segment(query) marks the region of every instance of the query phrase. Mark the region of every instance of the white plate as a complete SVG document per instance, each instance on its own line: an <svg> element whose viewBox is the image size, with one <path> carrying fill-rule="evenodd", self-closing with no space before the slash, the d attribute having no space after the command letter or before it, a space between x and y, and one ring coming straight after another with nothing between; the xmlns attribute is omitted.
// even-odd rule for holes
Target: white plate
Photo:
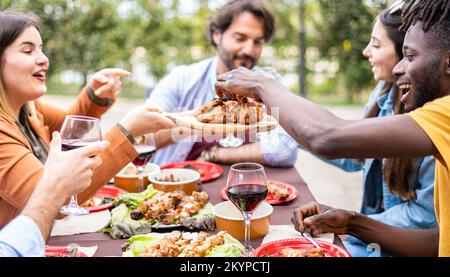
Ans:
<svg viewBox="0 0 450 277"><path fill-rule="evenodd" d="M248 125L229 123L225 124L207 123L203 123L197 120L194 115L194 111L185 111L187 112L175 113L167 113L168 116L172 117L175 121L177 125L188 128L195 131L199 131L203 134L208 134L213 136L218 135L222 135L224 136L232 134L248 134L271 131L277 127L278 123L276 119L272 116L265 113L263 115L263 119L259 122L255 124Z"/></svg>

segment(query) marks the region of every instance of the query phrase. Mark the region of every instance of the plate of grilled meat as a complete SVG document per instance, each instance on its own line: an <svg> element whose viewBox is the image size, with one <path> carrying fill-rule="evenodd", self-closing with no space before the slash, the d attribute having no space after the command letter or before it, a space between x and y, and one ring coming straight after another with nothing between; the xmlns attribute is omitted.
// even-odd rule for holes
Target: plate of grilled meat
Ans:
<svg viewBox="0 0 450 277"><path fill-rule="evenodd" d="M195 110L169 114L178 125L203 133L207 133L213 135L245 134L262 132L266 132L272 130L278 126L278 122L272 115L268 114L265 106L258 102L245 97L239 97L236 99L216 99L206 104Z"/></svg>

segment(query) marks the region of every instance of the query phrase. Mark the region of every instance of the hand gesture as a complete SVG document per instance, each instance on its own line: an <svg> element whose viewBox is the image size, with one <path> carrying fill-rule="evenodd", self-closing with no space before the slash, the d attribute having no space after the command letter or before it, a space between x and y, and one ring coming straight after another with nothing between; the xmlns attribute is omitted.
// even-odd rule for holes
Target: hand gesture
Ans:
<svg viewBox="0 0 450 277"><path fill-rule="evenodd" d="M72 195L77 194L87 188L91 183L91 179L94 170L102 164L101 158L96 155L105 150L110 143L106 141L91 143L83 147L69 151L61 151L61 137L58 132L54 132L50 147L49 155L45 165L43 179L55 189L61 197L62 202Z"/></svg>
<svg viewBox="0 0 450 277"><path fill-rule="evenodd" d="M160 130L172 128L175 124L172 120L162 114L160 109L152 106L141 105L131 110L119 123L134 137L141 136L150 133L154 133Z"/></svg>
<svg viewBox="0 0 450 277"><path fill-rule="evenodd" d="M310 234L317 235L324 233L347 234L350 222L351 219L356 216L356 212L337 209L317 203L310 203L295 210L291 220L297 230L301 232L312 233Z"/></svg>
<svg viewBox="0 0 450 277"><path fill-rule="evenodd" d="M93 89L96 96L100 98L110 98L115 99L118 94L120 93L121 89L121 83L120 78L129 76L129 72L119 68L107 68L99 71L94 74L91 81L89 85Z"/></svg>
<svg viewBox="0 0 450 277"><path fill-rule="evenodd" d="M269 75L256 73L250 70L241 67L224 74L218 76L218 80L215 86L217 95L221 98L225 97L228 98L235 99L237 95L253 98L260 101L262 91L270 86L271 87L275 87L270 90L276 91L276 86L282 86L280 82Z"/></svg>

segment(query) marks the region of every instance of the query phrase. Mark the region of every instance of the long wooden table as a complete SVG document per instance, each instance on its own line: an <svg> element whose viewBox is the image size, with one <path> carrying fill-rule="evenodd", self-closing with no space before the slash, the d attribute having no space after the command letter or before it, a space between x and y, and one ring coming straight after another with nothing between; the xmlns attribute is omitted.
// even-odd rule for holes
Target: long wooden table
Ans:
<svg viewBox="0 0 450 277"><path fill-rule="evenodd" d="M290 202L274 206L274 211L271 218L271 225L291 224L291 219L294 209L302 205L306 204L315 200L307 186L295 168L273 168L265 167L266 173L268 179L280 181L290 184L296 188L298 192L298 197ZM95 256L121 256L121 247L127 240L113 240L108 234L100 233L90 233L88 234L72 235L68 236L52 237L48 240L48 245L60 246L64 246L71 243L75 243L81 246L90 246L97 245L98 249ZM223 201L220 195L220 191L226 184L229 166L223 165L224 172L221 177L213 181L202 184L200 187L209 194L211 203L216 204ZM252 246L257 247L261 244L262 239L252 240ZM335 235L335 244L343 247L342 243L339 238Z"/></svg>

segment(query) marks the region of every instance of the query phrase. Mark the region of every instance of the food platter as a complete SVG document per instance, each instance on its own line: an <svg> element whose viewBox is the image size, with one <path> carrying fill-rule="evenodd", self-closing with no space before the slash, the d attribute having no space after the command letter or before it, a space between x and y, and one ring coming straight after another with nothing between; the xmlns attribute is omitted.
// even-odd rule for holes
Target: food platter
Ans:
<svg viewBox="0 0 450 277"><path fill-rule="evenodd" d="M87 257L87 256L84 252L77 250L75 250L72 254L68 246L46 246L44 253L45 258L46 257Z"/></svg>
<svg viewBox="0 0 450 277"><path fill-rule="evenodd" d="M312 248L315 248L307 239L303 238L296 238L294 239L288 239L273 241L262 245L253 251L253 256L258 257L284 257L281 251L286 248L289 248L295 250L306 251ZM351 257L351 255L344 249L336 245L322 241L316 240L320 247L324 252L324 257Z"/></svg>
<svg viewBox="0 0 450 277"><path fill-rule="evenodd" d="M280 199L270 193L268 195L265 200L268 203L272 205L276 205L286 203L291 201L295 199L298 195L298 191L291 185L283 182L272 180L268 180L268 184L270 182L271 184L280 188L285 189L288 191L289 195L287 198ZM221 191L221 195L222 199L227 200L229 200L226 191L227 187L224 187Z"/></svg>
<svg viewBox="0 0 450 277"><path fill-rule="evenodd" d="M113 201L103 204L99 204L106 198L115 198L119 195L126 192L126 191L120 188L115 187L113 186L107 185L103 187L86 203L90 203L88 204L83 204L83 208L87 209L90 212L96 212L104 210L109 208L113 206L114 205Z"/></svg>
<svg viewBox="0 0 450 277"><path fill-rule="evenodd" d="M266 113L263 114L262 120L255 124L246 125L242 124L227 123L225 124L207 123L203 123L197 120L197 119L194 115L194 111L187 111L185 112L165 114L174 119L175 123L180 126L199 132L204 135L217 136L217 135L224 136L232 134L236 135L239 134L249 134L263 132L267 132L272 130L276 128L278 124L277 120L272 116Z"/></svg>
<svg viewBox="0 0 450 277"><path fill-rule="evenodd" d="M181 162L177 162L168 164L161 167L161 169L174 168L191 168L199 172L201 176L201 180L202 182L206 182L211 181L218 178L219 177L223 174L223 169L218 165L210 162L190 161L185 161Z"/></svg>

